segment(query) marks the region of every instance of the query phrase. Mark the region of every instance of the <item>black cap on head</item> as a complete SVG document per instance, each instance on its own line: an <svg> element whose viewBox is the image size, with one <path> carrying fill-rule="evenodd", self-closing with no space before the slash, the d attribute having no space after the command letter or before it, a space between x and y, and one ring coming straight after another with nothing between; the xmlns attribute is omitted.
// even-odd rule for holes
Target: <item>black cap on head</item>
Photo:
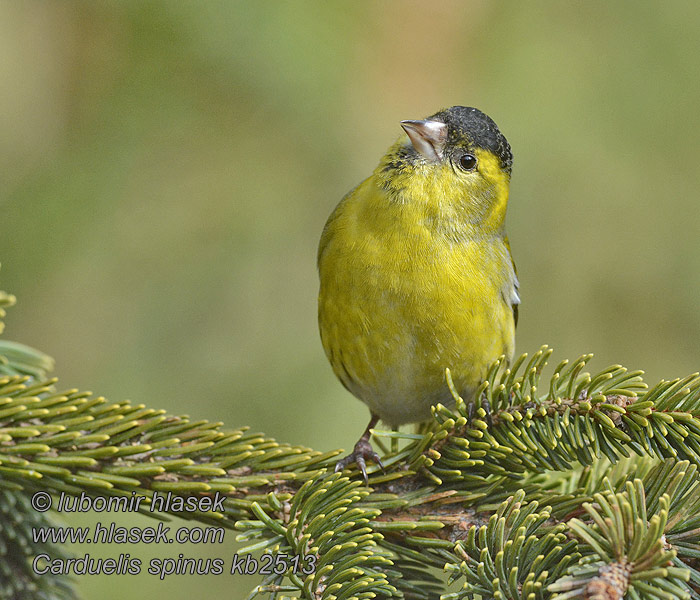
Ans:
<svg viewBox="0 0 700 600"><path fill-rule="evenodd" d="M495 154L500 160L502 168L510 174L512 169L513 157L509 143L491 118L476 108L460 106L454 106L428 117L428 120L442 121L448 126L446 146L458 146L463 145L465 141L471 146L485 149Z"/></svg>

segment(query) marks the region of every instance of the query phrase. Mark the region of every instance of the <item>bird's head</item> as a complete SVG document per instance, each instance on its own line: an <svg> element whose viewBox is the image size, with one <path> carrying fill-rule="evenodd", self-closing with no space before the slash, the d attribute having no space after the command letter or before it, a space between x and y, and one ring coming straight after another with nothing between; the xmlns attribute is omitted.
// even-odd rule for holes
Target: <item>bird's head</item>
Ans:
<svg viewBox="0 0 700 600"><path fill-rule="evenodd" d="M450 218L456 214L465 222L485 233L501 231L504 222L512 163L511 147L491 118L475 108L455 106L439 112L423 120L405 120L400 123L406 133L388 151L375 172L380 184L395 201L424 204L427 209Z"/></svg>

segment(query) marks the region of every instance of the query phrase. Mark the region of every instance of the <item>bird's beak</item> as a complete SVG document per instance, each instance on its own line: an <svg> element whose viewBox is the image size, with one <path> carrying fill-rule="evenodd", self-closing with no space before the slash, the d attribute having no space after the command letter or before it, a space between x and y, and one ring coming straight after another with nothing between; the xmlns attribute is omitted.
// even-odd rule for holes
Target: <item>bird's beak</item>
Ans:
<svg viewBox="0 0 700 600"><path fill-rule="evenodd" d="M430 162L437 162L442 160L444 149L447 139L447 128L446 124L439 121L427 120L403 120L401 123L402 128L406 131L415 150Z"/></svg>

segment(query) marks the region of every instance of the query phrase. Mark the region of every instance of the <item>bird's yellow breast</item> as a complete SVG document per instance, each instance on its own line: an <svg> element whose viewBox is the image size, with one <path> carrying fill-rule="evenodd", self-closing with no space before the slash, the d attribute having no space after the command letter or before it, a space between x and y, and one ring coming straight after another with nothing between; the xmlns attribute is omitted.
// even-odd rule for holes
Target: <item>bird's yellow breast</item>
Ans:
<svg viewBox="0 0 700 600"><path fill-rule="evenodd" d="M470 395L483 377L489 364L501 355L512 356L515 325L510 300L516 280L505 237L497 231L484 235L471 228L460 212L459 205L433 186L430 190L435 201L421 202L389 198L374 175L357 187L338 206L326 225L319 250L320 289L319 300L319 321L323 345L334 370L346 387L391 425L427 419L431 403L449 402L450 395L444 380L444 368L450 367L456 384L464 395Z"/></svg>

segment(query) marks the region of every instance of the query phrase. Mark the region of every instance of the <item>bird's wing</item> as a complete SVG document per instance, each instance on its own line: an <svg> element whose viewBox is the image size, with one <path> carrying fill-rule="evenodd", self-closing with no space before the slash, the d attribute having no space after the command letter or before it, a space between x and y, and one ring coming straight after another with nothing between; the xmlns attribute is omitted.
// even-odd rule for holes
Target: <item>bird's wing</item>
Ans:
<svg viewBox="0 0 700 600"><path fill-rule="evenodd" d="M504 289L504 297L506 301L510 303L513 311L515 325L517 326L518 320L520 300L519 289L519 281L517 275L517 269L512 257L509 241L507 237L504 237L504 242L511 260L511 264L513 269L513 275L512 284L507 291Z"/></svg>

